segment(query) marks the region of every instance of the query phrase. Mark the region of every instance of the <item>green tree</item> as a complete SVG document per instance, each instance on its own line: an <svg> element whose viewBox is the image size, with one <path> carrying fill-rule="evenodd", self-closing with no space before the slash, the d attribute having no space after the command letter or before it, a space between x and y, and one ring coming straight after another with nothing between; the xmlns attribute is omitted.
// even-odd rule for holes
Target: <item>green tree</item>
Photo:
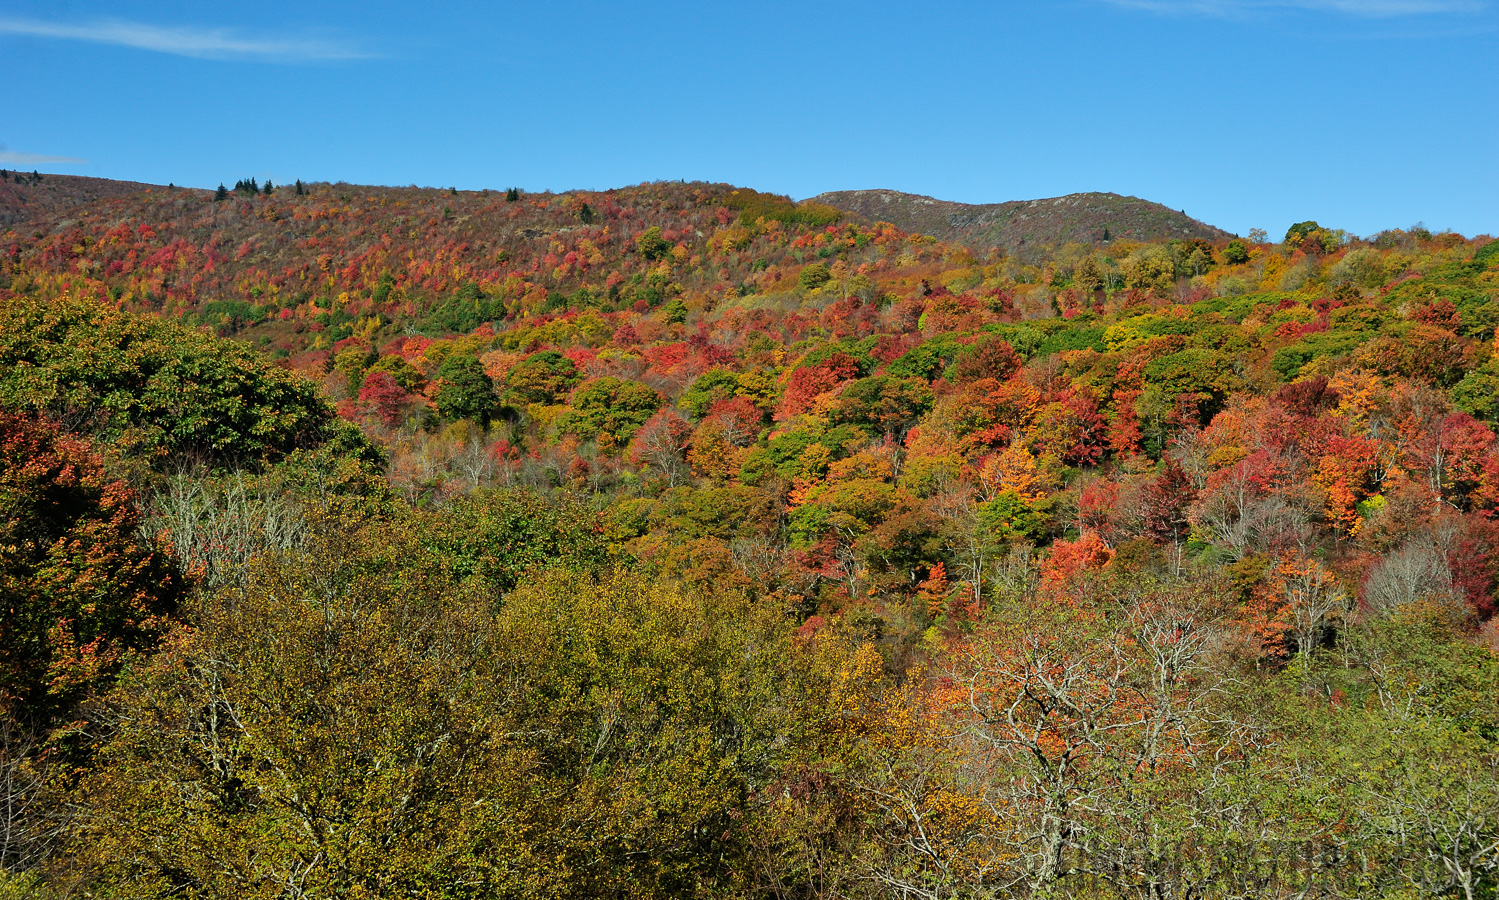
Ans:
<svg viewBox="0 0 1499 900"><path fill-rule="evenodd" d="M730 370L722 368L715 368L699 376L683 394L679 402L680 406L687 411L695 418L702 419L714 405L735 395L739 387L739 376Z"/></svg>
<svg viewBox="0 0 1499 900"><path fill-rule="evenodd" d="M662 321L667 324L680 324L686 321L688 314L687 307L680 298L674 298L661 307Z"/></svg>
<svg viewBox="0 0 1499 900"><path fill-rule="evenodd" d="M341 430L332 408L312 383L265 360L244 344L224 340L153 317L140 316L65 296L54 301L25 296L0 301L0 402L17 409L44 413L111 444L122 452L161 466L176 458L248 464L277 459L298 448L321 444ZM357 452L374 457L380 454L365 440Z"/></svg>
<svg viewBox="0 0 1499 900"><path fill-rule="evenodd" d="M933 396L930 388L920 380L877 375L855 381L844 388L830 412L834 424L851 424L865 428L872 432L903 440L907 432L932 408Z"/></svg>
<svg viewBox="0 0 1499 900"><path fill-rule="evenodd" d="M1129 290L1152 291L1161 296L1167 296L1174 288L1177 275L1175 259L1169 249L1159 245L1148 245L1135 253L1123 263L1124 285Z"/></svg>
<svg viewBox="0 0 1499 900"><path fill-rule="evenodd" d="M648 261L653 261L661 259L669 253L671 246L662 236L660 227L653 226L637 237L635 243L637 252Z"/></svg>
<svg viewBox="0 0 1499 900"><path fill-rule="evenodd" d="M537 404L552 405L561 402L582 379L574 363L557 351L539 351L516 364L505 376L504 383L507 393L525 404Z"/></svg>
<svg viewBox="0 0 1499 900"><path fill-rule="evenodd" d="M611 559L602 534L598 513L579 499L568 497L544 498L530 491L491 489L461 498L439 512L425 513L416 522L428 538L426 547L446 571L461 582L476 579L496 593L511 592L526 573L555 568L597 573L605 570Z"/></svg>
<svg viewBox="0 0 1499 900"><path fill-rule="evenodd" d="M242 591L117 692L120 728L72 799L82 808L66 862L98 893L127 900L174 892L203 897L277 896L288 881L314 896L489 898L729 896L743 889L760 823L749 797L772 782L781 764L816 731L816 682L799 673L789 623L774 610L625 576L550 575L517 588L498 608L480 581L456 586L438 559L425 554L419 528L332 536L307 552L265 560Z"/></svg>
<svg viewBox="0 0 1499 900"><path fill-rule="evenodd" d="M1298 247L1308 235L1322 230L1320 225L1316 221L1309 220L1293 224L1288 230L1284 239L1285 244Z"/></svg>
<svg viewBox="0 0 1499 900"><path fill-rule="evenodd" d="M358 386L362 384L367 368L378 359L373 351L366 347L353 345L343 349L335 355L333 365L334 370L344 375L351 395L357 392Z"/></svg>
<svg viewBox="0 0 1499 900"><path fill-rule="evenodd" d="M583 383L574 391L569 401L570 409L557 419L555 427L558 434L575 434L580 438L597 440L602 449L621 449L627 445L634 434L660 407L663 400L657 392L642 383L606 376Z"/></svg>
<svg viewBox="0 0 1499 900"><path fill-rule="evenodd" d="M805 290L813 290L818 288L830 281L832 276L827 266L820 263L812 263L801 270L798 280L799 286Z"/></svg>
<svg viewBox="0 0 1499 900"><path fill-rule="evenodd" d="M492 380L476 356L470 353L460 352L451 354L444 359L437 373L439 385L432 401L440 416L448 420L468 419L486 426L494 412L497 400Z"/></svg>

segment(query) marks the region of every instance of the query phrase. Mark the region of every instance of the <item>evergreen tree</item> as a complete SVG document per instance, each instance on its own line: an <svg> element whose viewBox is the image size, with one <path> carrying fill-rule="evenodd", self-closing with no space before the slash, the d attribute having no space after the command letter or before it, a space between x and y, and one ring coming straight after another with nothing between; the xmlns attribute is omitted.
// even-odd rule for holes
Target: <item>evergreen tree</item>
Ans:
<svg viewBox="0 0 1499 900"><path fill-rule="evenodd" d="M515 202L519 200L520 196L518 189L514 187L512 187L507 190L505 198L506 202Z"/></svg>
<svg viewBox="0 0 1499 900"><path fill-rule="evenodd" d="M227 199L229 193L225 186L221 183L218 187L214 197L214 202L219 202Z"/></svg>
<svg viewBox="0 0 1499 900"><path fill-rule="evenodd" d="M268 179L262 190L262 194L269 197L273 191L273 183Z"/></svg>
<svg viewBox="0 0 1499 900"><path fill-rule="evenodd" d="M305 189L303 183L298 179L295 184L295 194L302 197L305 193Z"/></svg>

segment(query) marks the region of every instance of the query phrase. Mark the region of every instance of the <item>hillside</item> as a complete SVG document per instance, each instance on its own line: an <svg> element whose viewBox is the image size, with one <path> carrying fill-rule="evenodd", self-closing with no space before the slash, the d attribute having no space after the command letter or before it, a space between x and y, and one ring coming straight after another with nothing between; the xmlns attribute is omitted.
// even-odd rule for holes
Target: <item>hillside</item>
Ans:
<svg viewBox="0 0 1499 900"><path fill-rule="evenodd" d="M822 193L811 200L875 221L888 221L902 230L930 235L942 240L957 241L976 248L1000 247L1012 252L1044 246L1059 247L1068 243L1105 244L1111 240L1156 241L1197 238L1213 242L1229 240L1230 234L1157 203L1110 193L1079 193L1056 198L986 204L966 204L888 190L859 190Z"/></svg>
<svg viewBox="0 0 1499 900"><path fill-rule="evenodd" d="M1499 242L1416 228L1361 239L1305 221L1274 243L1192 237L988 249L733 185L673 182L563 195L317 184L228 195L157 189L75 205L0 234L0 799L18 811L0 834L0 897L310 896L770 898L1270 896L1489 897L1499 877L1499 364Z"/></svg>
<svg viewBox="0 0 1499 900"><path fill-rule="evenodd" d="M104 199L126 196L161 187L143 183L78 176L50 174L30 174L5 170L0 176L0 230L30 222L43 217L59 215L71 209Z"/></svg>
<svg viewBox="0 0 1499 900"><path fill-rule="evenodd" d="M318 184L266 194L238 191L219 202L206 192L181 189L130 193L34 218L23 233L0 235L8 251L0 261L0 290L106 297L127 308L212 325L225 335L243 333L287 356L347 338L359 317L378 317L372 337L391 337L411 329L436 337L488 321L567 310L650 310L675 301L690 309L710 308L729 299L776 293L800 282L839 276L835 263L848 268L850 291L866 299L996 278L1017 286L1021 315L1045 315L1052 301L1040 287L1066 287L1078 265L1112 290L1153 280L1171 282L1206 274L1213 243L1172 242L1164 259L1145 263L1139 243L1121 244L1118 256L1108 246L1052 259L1038 246L1021 256L980 248L960 253L915 230L848 220L835 208L722 184L652 183L599 192L540 194ZM1140 270L1134 282L1125 277L1131 265Z"/></svg>

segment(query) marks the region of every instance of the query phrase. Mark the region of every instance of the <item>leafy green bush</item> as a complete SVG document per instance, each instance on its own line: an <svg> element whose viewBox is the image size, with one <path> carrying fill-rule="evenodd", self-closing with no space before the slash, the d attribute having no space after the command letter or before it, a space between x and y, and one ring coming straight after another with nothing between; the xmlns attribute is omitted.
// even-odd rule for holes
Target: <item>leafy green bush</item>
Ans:
<svg viewBox="0 0 1499 900"><path fill-rule="evenodd" d="M558 352L549 350L536 352L514 366L505 374L504 385L509 398L523 405L536 403L550 405L561 402L572 389L582 380L573 362Z"/></svg>
<svg viewBox="0 0 1499 900"><path fill-rule="evenodd" d="M467 353L455 353L444 359L438 371L439 386L433 400L440 415L447 420L467 419L485 425L494 413L497 401L492 380L476 357Z"/></svg>
<svg viewBox="0 0 1499 900"><path fill-rule="evenodd" d="M1310 335L1297 343L1276 351L1272 358L1271 365L1287 381L1295 380L1304 365L1316 358L1345 355L1363 344L1367 338L1365 334L1343 331L1329 331Z"/></svg>
<svg viewBox="0 0 1499 900"><path fill-rule="evenodd" d="M459 581L478 578L500 594L512 590L527 571L560 567L584 571L598 571L610 561L599 514L579 499L563 496L547 499L529 491L493 489L466 496L440 511L419 514L418 522L427 536L426 549Z"/></svg>
<svg viewBox="0 0 1499 900"><path fill-rule="evenodd" d="M1080 327L1060 331L1049 336L1036 348L1035 356L1042 357L1061 352L1088 349L1093 349L1100 352L1106 352L1104 337L1105 327Z"/></svg>
<svg viewBox="0 0 1499 900"><path fill-rule="evenodd" d="M481 325L504 317L506 311L502 299L486 297L474 283L467 283L454 296L431 308L419 324L420 330L433 335L452 334L467 334Z"/></svg>
<svg viewBox="0 0 1499 900"><path fill-rule="evenodd" d="M936 377L969 349L950 335L942 334L926 340L888 364L885 370L888 375L900 378L917 378L929 381Z"/></svg>
<svg viewBox="0 0 1499 900"><path fill-rule="evenodd" d="M334 424L333 409L311 382L271 364L247 347L148 316L140 316L69 298L47 301L22 297L0 302L0 403L53 416L70 428L85 431L127 453L159 464L176 457L248 464L279 458L299 447L314 446L327 439Z"/></svg>
<svg viewBox="0 0 1499 900"><path fill-rule="evenodd" d="M1476 251L1472 259L1473 262L1486 267L1499 263L1499 240L1492 241Z"/></svg>
<svg viewBox="0 0 1499 900"><path fill-rule="evenodd" d="M569 402L570 408L557 419L555 427L558 434L574 434L581 438L598 440L602 448L621 448L628 444L631 437L662 405L663 399L656 391L642 383L606 376L582 384L573 393Z"/></svg>

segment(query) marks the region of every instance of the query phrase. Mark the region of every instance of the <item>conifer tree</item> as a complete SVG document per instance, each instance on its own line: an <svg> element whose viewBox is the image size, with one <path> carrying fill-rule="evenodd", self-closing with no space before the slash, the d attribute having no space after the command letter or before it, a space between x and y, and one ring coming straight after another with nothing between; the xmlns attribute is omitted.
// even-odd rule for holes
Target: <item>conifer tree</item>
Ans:
<svg viewBox="0 0 1499 900"><path fill-rule="evenodd" d="M215 194L214 199L215 202L219 202L228 198L228 191L224 185L220 183Z"/></svg>
<svg viewBox="0 0 1499 900"><path fill-rule="evenodd" d="M295 184L295 194L302 197L305 193L305 189L303 184L298 178Z"/></svg>
<svg viewBox="0 0 1499 900"><path fill-rule="evenodd" d="M517 187L512 187L507 190L505 198L506 202L514 202L518 201L520 196Z"/></svg>

